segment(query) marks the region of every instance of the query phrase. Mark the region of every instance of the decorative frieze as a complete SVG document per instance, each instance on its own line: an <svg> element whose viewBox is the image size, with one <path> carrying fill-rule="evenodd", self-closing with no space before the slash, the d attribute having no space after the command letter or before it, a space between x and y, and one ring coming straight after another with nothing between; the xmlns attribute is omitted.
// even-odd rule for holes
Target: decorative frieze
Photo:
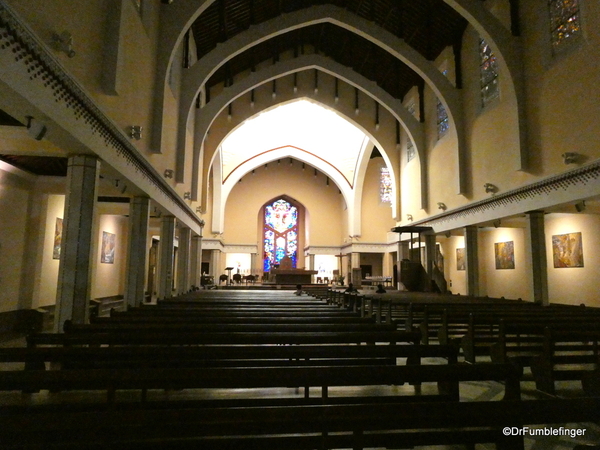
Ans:
<svg viewBox="0 0 600 450"><path fill-rule="evenodd" d="M445 228L445 225L451 222L462 222L469 221L473 222L473 218L505 209L512 214L524 213L534 209L549 207L561 203L600 194L600 185L597 181L600 177L600 160L589 164L530 184L522 187L498 194L486 199L466 205L420 221L414 222L413 225L430 226L437 230Z"/></svg>

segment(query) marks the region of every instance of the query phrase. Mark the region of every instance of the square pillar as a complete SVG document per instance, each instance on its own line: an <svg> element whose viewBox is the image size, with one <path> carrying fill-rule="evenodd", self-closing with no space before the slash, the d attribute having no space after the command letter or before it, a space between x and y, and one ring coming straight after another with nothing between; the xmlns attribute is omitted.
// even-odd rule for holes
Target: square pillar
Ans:
<svg viewBox="0 0 600 450"><path fill-rule="evenodd" d="M158 254L159 258L158 263L158 298L163 299L172 297L173 284L174 256L174 248L175 228L176 220L174 216L163 216L161 223L159 249Z"/></svg>
<svg viewBox="0 0 600 450"><path fill-rule="evenodd" d="M190 264L191 242L191 229L182 225L179 231L179 238L177 270L177 293L182 294L188 292L190 288Z"/></svg>
<svg viewBox="0 0 600 450"><path fill-rule="evenodd" d="M465 250L467 286L467 295L476 296L480 295L479 288L479 268L478 245L478 230L476 226L468 226L464 228L465 242Z"/></svg>
<svg viewBox="0 0 600 450"><path fill-rule="evenodd" d="M96 156L86 155L69 156L68 162L62 245L60 257L54 332L62 332L64 322L69 319L78 324L82 324L88 321L88 309L91 293L92 243L94 239L96 207L100 161Z"/></svg>
<svg viewBox="0 0 600 450"><path fill-rule="evenodd" d="M202 236L194 235L191 239L190 269L190 284L196 287L201 287L201 283L202 247Z"/></svg>
<svg viewBox="0 0 600 450"><path fill-rule="evenodd" d="M531 260L532 274L532 282L534 302L543 305L549 305L547 262L547 254L545 234L545 213L542 211L531 211L527 213L528 222L527 227L528 251L528 256Z"/></svg>
<svg viewBox="0 0 600 450"><path fill-rule="evenodd" d="M125 308L138 306L144 301L145 293L145 277L147 257L149 251L148 244L149 209L150 199L146 197L133 197L130 203L129 226L129 237L128 254L126 266L125 297Z"/></svg>

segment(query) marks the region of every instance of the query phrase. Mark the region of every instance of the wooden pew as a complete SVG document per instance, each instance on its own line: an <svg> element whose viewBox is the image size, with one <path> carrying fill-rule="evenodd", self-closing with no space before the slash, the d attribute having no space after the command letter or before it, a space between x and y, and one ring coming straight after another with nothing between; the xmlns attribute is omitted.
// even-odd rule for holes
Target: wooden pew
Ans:
<svg viewBox="0 0 600 450"><path fill-rule="evenodd" d="M539 400L534 401L406 403L378 405L321 405L294 407L146 409L132 412L130 408L118 410L76 411L60 414L44 411L22 411L16 408L0 410L0 416L5 426L0 429L0 445L9 450L28 446L60 444L80 449L177 449L182 450L202 448L219 449L280 449L349 448L358 449L378 447L405 448L416 446L488 443L494 443L499 450L520 450L524 448L523 436L504 437L502 429L507 426L521 429L524 425L554 424L561 425L578 421L583 422L600 415L600 398L584 398L583 399Z"/></svg>
<svg viewBox="0 0 600 450"><path fill-rule="evenodd" d="M505 314L501 316L495 315L472 315L468 333L461 339L461 346L466 361L475 362L477 357L483 355L491 357L494 362L505 362L510 360L524 367L529 367L531 363L531 358L542 351L544 331L546 327L566 330L581 327L592 327L600 320L593 316L568 314L564 316L551 314L545 315L541 314L537 315Z"/></svg>
<svg viewBox="0 0 600 450"><path fill-rule="evenodd" d="M375 323L374 319L345 314L307 315L299 316L294 314L277 316L269 315L247 315L243 316L227 315L207 315L187 314L184 310L177 314L167 314L163 315L155 314L131 314L121 312L113 313L108 317L100 317L90 318L90 323L94 324L115 323L185 323L210 324L214 323L221 324L278 324L326 323L330 324L343 323L351 324L368 323Z"/></svg>
<svg viewBox="0 0 600 450"><path fill-rule="evenodd" d="M107 392L109 402L114 402L116 390L141 390L143 400L148 389L236 389L305 387L305 396L309 397L310 386L320 388L322 399L328 398L329 387L380 386L429 383L438 383L439 394L451 396L455 400L459 399L460 381L484 381L495 380L504 382L506 400L520 398L520 372L512 364L484 364L472 365L458 363L443 365L318 366L314 367L292 366L288 367L164 368L104 369L40 370L0 371L0 391L38 392L44 389L53 392L66 391L89 391L98 390Z"/></svg>
<svg viewBox="0 0 600 450"><path fill-rule="evenodd" d="M53 345L65 346L84 345L253 345L257 344L286 345L330 344L355 343L396 343L401 342L418 343L420 339L419 331L363 331L341 332L274 332L270 333L250 332L203 332L199 333L147 332L131 332L105 332L76 334L54 333L35 333L27 336L28 346Z"/></svg>
<svg viewBox="0 0 600 450"><path fill-rule="evenodd" d="M251 367L274 366L337 365L396 365L397 358L407 358L407 364L421 364L422 358L445 358L451 365L457 362L458 349L453 346L391 345L322 345L283 346L261 345L228 346L127 346L105 347L16 347L0 348L0 362L19 362L45 369L47 362L52 369L65 368L89 368L200 367Z"/></svg>
<svg viewBox="0 0 600 450"><path fill-rule="evenodd" d="M115 332L121 333L130 332L158 332L163 333L167 332L178 333L213 333L217 332L224 333L243 333L250 332L254 333L301 332L341 332L378 331L392 331L396 329L395 325L385 325L373 323L269 323L265 324L255 323L204 323L184 322L180 323L172 322L159 323L155 322L122 322L114 323L108 322L85 324L74 324L67 320L64 325L64 332L69 334Z"/></svg>
<svg viewBox="0 0 600 450"><path fill-rule="evenodd" d="M548 394L555 395L555 381L566 380L582 380L585 374L598 369L600 364L600 357L598 345L600 340L600 323L596 323L591 326L584 324L568 329L555 329L547 326L544 331L543 344L541 353L531 359L531 370L535 380L537 389ZM598 391L598 388L588 387L594 391Z"/></svg>

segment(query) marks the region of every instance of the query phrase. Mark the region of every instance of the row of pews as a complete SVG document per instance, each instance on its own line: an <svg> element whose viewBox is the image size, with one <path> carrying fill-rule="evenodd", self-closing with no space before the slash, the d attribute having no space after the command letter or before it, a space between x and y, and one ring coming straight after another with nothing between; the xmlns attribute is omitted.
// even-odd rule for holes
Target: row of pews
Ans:
<svg viewBox="0 0 600 450"><path fill-rule="evenodd" d="M23 365L18 369L0 371L0 393L22 392L21 402L0 406L0 449L38 449L260 449L409 448L416 446L494 443L498 449L524 449L524 435L505 436L502 428L598 421L600 417L599 393L586 393L577 398L521 399L522 367L511 360L463 363L456 340L423 344L423 331L416 326L404 327L401 319L388 314L399 306L359 296L334 301L332 294L299 297L288 291L254 291L212 290L202 291L93 319L89 325L66 323L63 333L35 333L28 336L26 348L0 348L0 362ZM504 392L500 401L468 401L461 389L469 382L487 382Z"/></svg>
<svg viewBox="0 0 600 450"><path fill-rule="evenodd" d="M375 316L380 323L395 323L404 330L419 329L422 345L432 342L458 345L466 362L473 363L477 361L509 362L530 370L538 390L551 395L556 395L555 382L569 380L580 381L589 392L599 393L597 369L600 363L600 308L582 306L556 305L543 306L530 302L500 298L423 295L420 299L418 295L405 293L380 296L373 296L330 290L324 298L330 303L352 308L363 315L372 316L372 311L376 311Z"/></svg>

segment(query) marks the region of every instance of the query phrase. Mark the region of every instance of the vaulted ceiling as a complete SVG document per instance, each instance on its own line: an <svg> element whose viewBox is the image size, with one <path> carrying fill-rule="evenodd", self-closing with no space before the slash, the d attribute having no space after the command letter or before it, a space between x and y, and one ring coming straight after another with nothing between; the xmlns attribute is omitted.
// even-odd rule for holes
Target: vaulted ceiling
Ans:
<svg viewBox="0 0 600 450"><path fill-rule="evenodd" d="M192 26L199 59L218 45L253 26L287 13L322 4L332 4L370 21L403 40L429 60L433 60L448 46L459 43L467 24L466 20L441 0L217 0L202 13ZM240 54L222 66L207 83L208 88L235 78L236 74L250 69L262 61L277 60L278 55L286 51L302 54L305 48L310 47L320 54L328 56L337 62L351 68L368 79L372 80L396 98L401 99L411 87L421 83L420 77L410 68L382 49L360 36L330 23L322 23L291 31L268 40Z"/></svg>

